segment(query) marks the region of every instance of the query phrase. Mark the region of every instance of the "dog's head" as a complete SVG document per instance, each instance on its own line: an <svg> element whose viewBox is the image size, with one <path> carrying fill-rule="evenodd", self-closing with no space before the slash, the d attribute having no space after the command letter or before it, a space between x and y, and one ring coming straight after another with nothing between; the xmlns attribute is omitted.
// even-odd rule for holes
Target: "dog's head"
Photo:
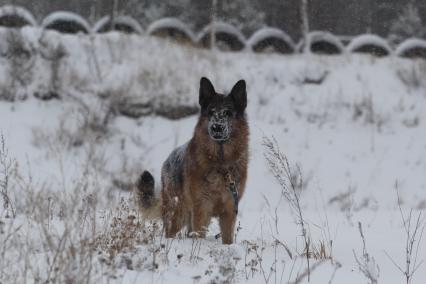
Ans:
<svg viewBox="0 0 426 284"><path fill-rule="evenodd" d="M241 80L236 83L229 94L225 96L216 92L212 84L208 79L203 77L200 82L199 103L201 107L201 116L207 120L207 130L211 139L220 143L226 142L231 136L233 129L233 122L237 119L244 118L247 102L246 85L244 80Z"/></svg>

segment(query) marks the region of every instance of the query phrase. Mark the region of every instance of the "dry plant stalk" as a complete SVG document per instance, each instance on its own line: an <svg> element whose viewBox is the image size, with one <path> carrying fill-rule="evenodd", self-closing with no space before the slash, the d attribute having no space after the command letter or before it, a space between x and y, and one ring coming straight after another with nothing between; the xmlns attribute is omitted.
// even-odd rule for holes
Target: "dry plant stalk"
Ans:
<svg viewBox="0 0 426 284"><path fill-rule="evenodd" d="M353 250L354 257L359 269L362 273L369 281L369 283L373 284L377 284L380 273L380 269L378 265L376 263L374 257L371 257L367 251L365 237L362 229L362 225L361 222L358 222L358 227L361 238L363 242L362 258L358 258L355 252L355 250Z"/></svg>
<svg viewBox="0 0 426 284"><path fill-rule="evenodd" d="M292 284L298 284L302 283L303 280L307 277L308 277L308 283L309 281L310 273L320 266L320 265L324 263L324 260L321 260L321 261L314 263L310 270L309 268L306 269L301 273L297 275L295 281L291 282L290 281L287 283Z"/></svg>
<svg viewBox="0 0 426 284"><path fill-rule="evenodd" d="M418 262L418 254L420 245L426 225L425 217L424 219L422 212L420 212L414 217L412 208L410 211L407 218L404 214L401 207L400 198L398 190L398 183L395 186L397 197L397 202L402 221L406 236L405 247L405 268L397 263L387 252L385 252L387 256L391 261L398 269L404 276L406 284L411 283L414 275L418 268L422 265L423 261Z"/></svg>
<svg viewBox="0 0 426 284"><path fill-rule="evenodd" d="M300 204L300 191L298 185L303 185L303 181L301 173L300 167L296 166L296 172L293 171L286 156L280 151L278 144L275 138L263 137L263 145L265 148L264 156L272 173L280 185L282 194L290 206L292 212L296 219L296 224L300 226L302 236L304 240L305 249L304 254L306 255L307 267L307 273L308 281L310 281L310 262L309 258L310 254L310 240L306 228L306 224ZM297 179L300 182L297 184Z"/></svg>
<svg viewBox="0 0 426 284"><path fill-rule="evenodd" d="M9 187L9 180L11 173L13 164L13 160L9 156L8 151L5 140L3 134L0 135L0 194L3 200L3 207L6 212L6 217L9 217L9 210L14 218L16 213L14 208L8 191Z"/></svg>

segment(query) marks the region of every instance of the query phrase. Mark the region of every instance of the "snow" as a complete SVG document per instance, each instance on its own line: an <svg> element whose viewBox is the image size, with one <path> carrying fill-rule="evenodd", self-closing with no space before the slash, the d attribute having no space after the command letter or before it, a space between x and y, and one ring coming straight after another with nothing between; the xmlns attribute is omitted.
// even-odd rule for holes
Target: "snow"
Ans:
<svg viewBox="0 0 426 284"><path fill-rule="evenodd" d="M150 24L147 30L148 34L152 34L160 30L165 29L173 28L183 32L185 34L193 41L195 41L195 37L196 38L194 34L187 25L178 19L169 17L170 18L164 18L157 20Z"/></svg>
<svg viewBox="0 0 426 284"><path fill-rule="evenodd" d="M276 28L269 27L265 27L258 30L248 39L247 44L248 47L251 47L255 45L261 41L266 39L269 38L276 38L281 40L285 42L294 50L296 49L295 44L294 42L289 35L285 33L281 30Z"/></svg>
<svg viewBox="0 0 426 284"><path fill-rule="evenodd" d="M37 21L36 21L34 16L26 9L22 7L18 6L10 5L5 5L0 7L0 18L5 16L12 15L17 15L22 18L32 26L37 26Z"/></svg>
<svg viewBox="0 0 426 284"><path fill-rule="evenodd" d="M84 18L77 14L72 12L64 11L56 11L51 13L44 18L42 22L42 27L45 28L53 24L58 21L73 22L79 25L85 29L88 33L91 31L90 25Z"/></svg>
<svg viewBox="0 0 426 284"><path fill-rule="evenodd" d="M141 34L143 33L143 29L141 25L133 18L129 16L117 16L115 20L116 24L123 25L125 25L131 27L136 33ZM93 28L93 32L98 33L105 25L109 24L110 20L110 16L104 16L94 24Z"/></svg>
<svg viewBox="0 0 426 284"><path fill-rule="evenodd" d="M324 41L329 43L333 45L342 53L345 49L342 43L339 39L339 38L334 35L331 33L323 31L313 31L308 34L308 38L309 46L311 46L317 42ZM299 47L299 51L304 45L303 40L298 44Z"/></svg>
<svg viewBox="0 0 426 284"><path fill-rule="evenodd" d="M353 52L358 49L362 47L362 46L371 45L377 46L382 48L388 52L388 54L392 54L392 49L386 40L377 35L371 34L364 34L354 38L350 43L347 48L348 52Z"/></svg>
<svg viewBox="0 0 426 284"><path fill-rule="evenodd" d="M16 219L5 217L3 203L0 209L0 246L6 246L5 261L0 260L1 283L45 282L50 270L57 282L73 279L75 283L86 283L85 275L90 272L92 282L101 283L209 283L265 283L264 276L272 273L268 283L294 281L306 268L300 229L282 195L280 186L269 171L264 156L263 136L274 137L292 166L299 165L304 182L300 187L300 201L312 241L318 248L323 244L334 261L311 259L311 283L329 283L335 270L333 283L367 283L353 256L362 259L363 246L357 224L362 223L368 253L374 260L365 266L374 273L373 262L380 267L379 283L402 283L403 276L386 254L401 265L405 265L405 233L397 204L396 186L403 212L424 210L426 203L426 146L424 136L426 124L426 84L423 62L392 57L376 60L354 54L332 57L297 54L293 56L261 55L250 53L219 53L175 44L144 35L124 35L120 33L94 34L88 38L28 27L22 29L23 40L37 51L63 45L66 55L60 62L58 90L61 100L40 101L32 95L52 88L52 62L35 55L30 69L23 69L27 79L11 85L9 58L0 57L0 90L13 89L28 96L27 100L12 102L0 101L0 132L4 136L9 155L18 163L10 179L9 191L17 212ZM170 240L165 238L155 224L131 227L125 223L131 216L124 202L132 195L118 189L114 180L132 183L147 168L159 182L162 165L173 149L191 139L197 116L173 120L151 115L135 119L113 114L105 130L101 120L111 104L123 98L137 98L139 102L154 103L159 107L166 104L198 105L199 78L208 76L218 92L226 93L241 77L247 81L248 105L247 112L250 128L250 156L247 186L239 207L236 243L229 246L220 243L218 222L212 222L205 240L188 239L184 236ZM422 264L416 272L412 283L421 283L426 277L426 266ZM419 246L419 261L426 257L426 243L424 238ZM79 250L92 241L101 245ZM319 77L324 77L321 83L308 83ZM8 31L0 28L0 36ZM327 247L332 239L332 251Z"/></svg>
<svg viewBox="0 0 426 284"><path fill-rule="evenodd" d="M236 37L239 41L245 45L246 45L246 39L244 35L237 28L230 24L224 22L218 21L216 22L215 22L213 26L217 34L218 33L225 33L230 34ZM206 35L210 33L212 26L212 24L210 24L205 27L202 30L198 35L197 37L197 41L199 41L206 36Z"/></svg>
<svg viewBox="0 0 426 284"><path fill-rule="evenodd" d="M395 51L395 54L398 56L404 56L404 54L413 49L419 48L422 49L426 50L426 40L417 38L411 38L406 40L399 45Z"/></svg>

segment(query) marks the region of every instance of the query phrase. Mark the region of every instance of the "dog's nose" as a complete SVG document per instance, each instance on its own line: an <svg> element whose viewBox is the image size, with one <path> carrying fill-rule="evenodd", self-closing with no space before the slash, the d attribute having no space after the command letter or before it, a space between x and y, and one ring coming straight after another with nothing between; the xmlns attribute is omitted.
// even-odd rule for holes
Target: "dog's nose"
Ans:
<svg viewBox="0 0 426 284"><path fill-rule="evenodd" d="M212 126L212 130L217 133L219 132L223 132L224 128L224 126L220 124L213 124Z"/></svg>

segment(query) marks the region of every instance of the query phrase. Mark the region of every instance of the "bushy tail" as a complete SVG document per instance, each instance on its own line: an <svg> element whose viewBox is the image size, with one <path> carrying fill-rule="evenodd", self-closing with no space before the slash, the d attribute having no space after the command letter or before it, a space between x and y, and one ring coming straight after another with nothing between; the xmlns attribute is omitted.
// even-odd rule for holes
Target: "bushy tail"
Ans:
<svg viewBox="0 0 426 284"><path fill-rule="evenodd" d="M155 188L154 177L148 171L144 171L137 182L135 191L136 201L143 218L150 219L157 219L161 217L161 198L155 198Z"/></svg>

